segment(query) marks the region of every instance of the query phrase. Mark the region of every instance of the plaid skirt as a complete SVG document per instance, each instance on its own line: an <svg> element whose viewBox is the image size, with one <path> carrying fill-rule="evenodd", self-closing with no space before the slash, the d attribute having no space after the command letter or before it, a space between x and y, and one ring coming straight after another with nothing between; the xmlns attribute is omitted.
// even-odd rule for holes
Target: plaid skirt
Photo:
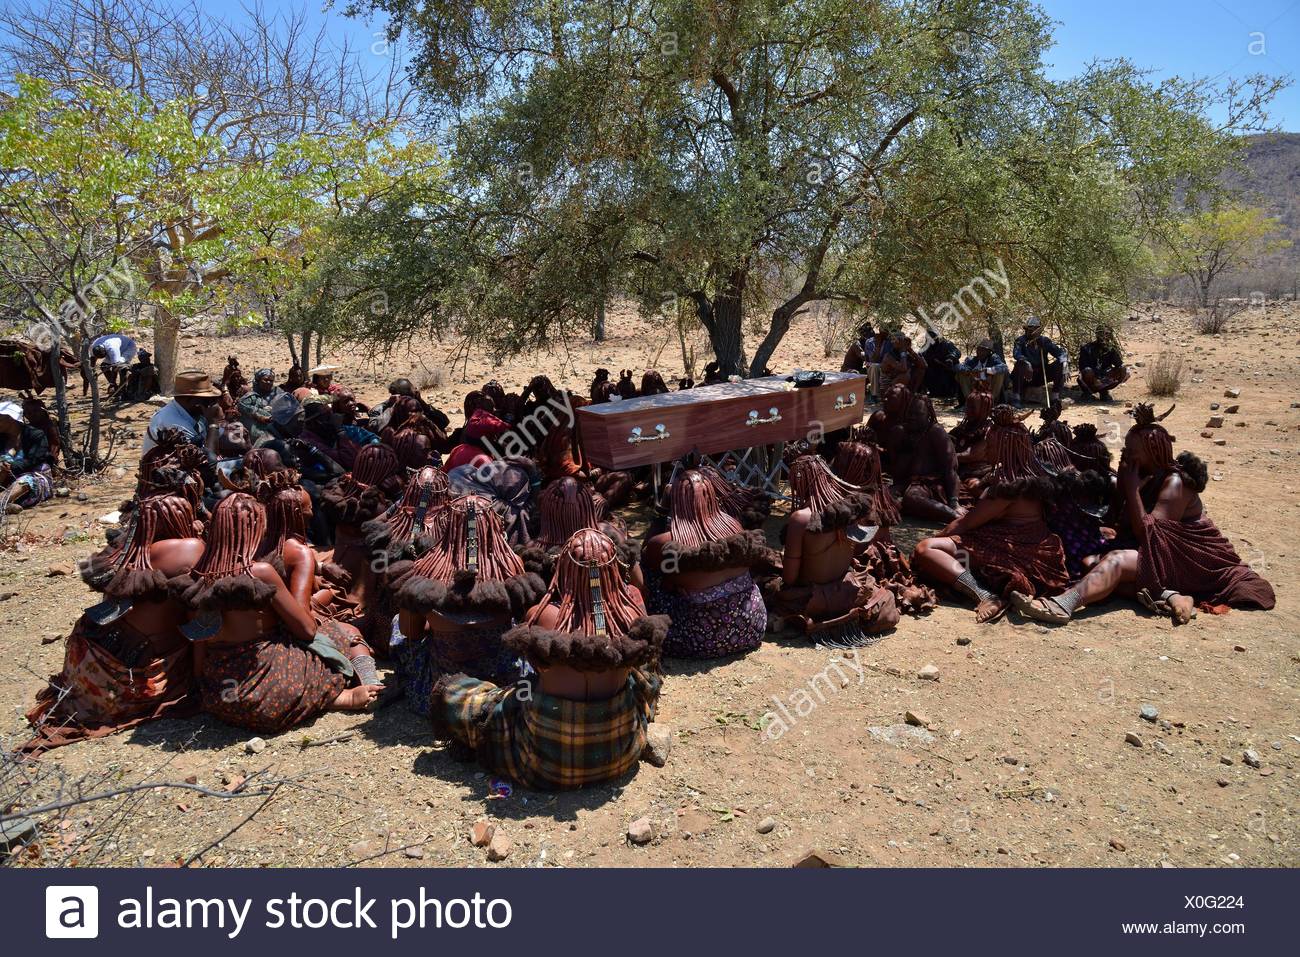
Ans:
<svg viewBox="0 0 1300 957"><path fill-rule="evenodd" d="M408 707L421 717L429 717L433 687L439 679L452 674L465 674L475 679L506 685L512 683L519 674L518 659L502 647L501 638L510 625L475 628L468 627L456 635L427 632L413 639L405 637L400 629L398 616L393 616L389 640L389 651Z"/></svg>
<svg viewBox="0 0 1300 957"><path fill-rule="evenodd" d="M541 693L528 681L506 687L460 675L448 676L437 683L431 703L435 730L470 746L482 767L533 790L572 790L620 778L636 767L646 743L646 729L653 719L662 678L634 668L622 693L603 701L573 701Z"/></svg>

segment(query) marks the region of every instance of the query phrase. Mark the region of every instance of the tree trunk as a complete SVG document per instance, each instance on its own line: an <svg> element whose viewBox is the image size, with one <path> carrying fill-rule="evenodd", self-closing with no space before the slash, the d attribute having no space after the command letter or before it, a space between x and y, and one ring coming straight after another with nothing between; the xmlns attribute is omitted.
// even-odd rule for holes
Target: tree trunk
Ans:
<svg viewBox="0 0 1300 957"><path fill-rule="evenodd" d="M596 313L593 338L596 343L603 343L606 339L606 305L603 300L599 306Z"/></svg>
<svg viewBox="0 0 1300 957"><path fill-rule="evenodd" d="M291 363L297 365L301 365L295 341L292 332L285 331L285 335L288 343L291 359Z"/></svg>
<svg viewBox="0 0 1300 957"><path fill-rule="evenodd" d="M322 361L323 334L317 333L315 340L315 365L320 366Z"/></svg>
<svg viewBox="0 0 1300 957"><path fill-rule="evenodd" d="M794 298L774 310L768 332L759 346L753 358L749 372L750 378L764 375L767 364L789 328L792 317L805 301L801 298Z"/></svg>
<svg viewBox="0 0 1300 957"><path fill-rule="evenodd" d="M59 431L65 465L71 465L68 457L71 449L71 434L66 387L66 381L60 359L62 340L57 323L51 323L52 341L50 356L51 369L55 394L55 413Z"/></svg>
<svg viewBox="0 0 1300 957"><path fill-rule="evenodd" d="M97 470L99 463L99 447L101 416L101 398L97 374L90 352L90 338L87 333L83 333L79 350L83 373L89 377L90 386L91 410L87 434L83 442L84 456L82 464L83 473L88 474Z"/></svg>
<svg viewBox="0 0 1300 957"><path fill-rule="evenodd" d="M161 390L164 395L171 394L177 369L179 343L180 319L162 304L154 304L154 358L158 372Z"/></svg>
<svg viewBox="0 0 1300 957"><path fill-rule="evenodd" d="M304 329L301 334L301 343L300 348L301 364L305 372L311 366L311 346L312 334L310 329Z"/></svg>

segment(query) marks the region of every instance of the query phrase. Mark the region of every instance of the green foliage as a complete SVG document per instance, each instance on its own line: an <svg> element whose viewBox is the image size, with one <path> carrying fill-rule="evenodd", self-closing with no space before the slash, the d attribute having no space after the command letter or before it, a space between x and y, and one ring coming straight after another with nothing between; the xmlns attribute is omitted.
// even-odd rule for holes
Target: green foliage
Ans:
<svg viewBox="0 0 1300 957"><path fill-rule="evenodd" d="M1263 210L1234 203L1226 203L1190 213L1172 222L1162 235L1167 273L1186 276L1195 283L1201 307L1210 305L1212 284L1223 273L1251 263L1290 246L1292 242L1282 237L1283 223Z"/></svg>
<svg viewBox="0 0 1300 957"><path fill-rule="evenodd" d="M417 43L416 74L436 124L455 138L449 200L426 206L419 194L396 192L363 233L402 232L415 246L353 261L372 287L403 291L365 332L380 337L453 324L500 352L588 329L596 307L611 295L630 291L648 313L674 317L678 300L692 303L725 371L744 371L744 313L762 314L749 370L762 369L797 311L811 301L839 299L891 320L950 297L984 270L1004 263L1012 288L1007 300L984 305L985 318L1010 324L1031 309L1067 333L1112 316L1125 306L1125 287L1145 264L1144 243L1184 198L1210 195L1241 130L1257 128L1277 82L1259 78L1225 89L1174 80L1155 85L1127 61L1097 63L1066 83L1048 80L1042 64L1052 25L1039 8L1022 0L798 0L654 0L629 6L584 0L499 0L486 4L370 0ZM1227 99L1231 116L1221 129L1206 121L1208 106Z"/></svg>

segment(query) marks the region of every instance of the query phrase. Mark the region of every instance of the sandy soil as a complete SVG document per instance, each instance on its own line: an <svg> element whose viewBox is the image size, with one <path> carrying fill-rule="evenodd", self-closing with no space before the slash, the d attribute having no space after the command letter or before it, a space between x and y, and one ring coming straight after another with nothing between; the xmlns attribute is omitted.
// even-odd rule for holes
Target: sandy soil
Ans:
<svg viewBox="0 0 1300 957"><path fill-rule="evenodd" d="M558 796L524 791L494 798L489 776L433 748L428 728L398 703L370 718L332 713L249 754L246 734L205 718L161 721L121 735L62 749L43 759L73 779L89 774L197 783L224 791L248 775L294 780L231 837L220 839L263 802L164 789L137 794L128 828L102 828L125 798L76 810L46 834L48 862L92 832L77 861L124 865L173 864L218 841L200 860L208 865L479 865L487 858L467 837L474 821L491 818L514 845L504 866L785 866L814 848L854 865L1294 866L1300 862L1300 741L1295 534L1300 525L1300 421L1294 371L1300 356L1300 315L1293 305L1246 313L1221 337L1196 336L1173 308L1149 308L1123 330L1131 360L1147 364L1164 348L1186 356L1183 388L1169 423L1179 443L1205 457L1216 477L1204 495L1209 511L1245 557L1273 582L1280 600L1274 613L1234 613L1176 629L1124 603L1089 610L1067 630L1014 620L978 627L970 611L950 603L852 659L790 641L769 642L745 658L702 664L670 663L659 719L672 727L674 744L666 767L645 765L623 785ZM118 507L133 481L124 468L36 510L24 524L24 544L0 553L0 732L9 746L23 738L23 714L43 680L61 664L64 636L89 595L76 576L47 577L51 564L77 562L103 540L96 518ZM628 313L611 316L610 340L499 364L472 355L425 394L451 411L467 388L491 377L519 385L538 369L583 391L595 366L641 370L660 353L666 337ZM363 399L379 398L390 377L445 367L445 346L375 360L347 352L333 356ZM192 362L217 374L231 351L250 369L285 350L271 337L190 337L182 345ZM807 321L790 332L773 368L828 366L815 328ZM1141 369L1110 406L1077 405L1067 420L1127 423L1123 405L1145 396ZM119 462L132 468L149 408L140 405L117 415L135 433ZM779 699L795 722L775 741L758 727ZM1210 438L1201 437L1213 401L1242 407ZM628 823L645 815L655 823L657 838L645 847L627 842ZM677 373L682 366L675 338L663 348L659 368ZM819 673L814 710L800 717L794 707ZM351 730L348 741L303 749L301 743ZM908 709L929 718L928 733L902 724ZM916 677L931 662L940 670L937 682ZM1160 711L1158 723L1138 716L1147 703ZM1258 752L1261 768L1243 762L1246 748Z"/></svg>

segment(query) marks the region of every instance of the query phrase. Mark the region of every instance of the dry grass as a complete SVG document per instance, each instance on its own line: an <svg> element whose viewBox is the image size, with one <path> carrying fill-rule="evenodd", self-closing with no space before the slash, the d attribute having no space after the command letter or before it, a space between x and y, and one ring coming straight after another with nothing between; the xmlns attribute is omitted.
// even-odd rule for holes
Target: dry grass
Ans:
<svg viewBox="0 0 1300 957"><path fill-rule="evenodd" d="M1151 396L1174 396L1180 388L1184 361L1181 354L1168 351L1163 351L1158 354L1146 371L1147 391Z"/></svg>
<svg viewBox="0 0 1300 957"><path fill-rule="evenodd" d="M446 375L443 367L439 366L434 368L423 368L412 376L415 385L421 391L441 389L446 384Z"/></svg>

